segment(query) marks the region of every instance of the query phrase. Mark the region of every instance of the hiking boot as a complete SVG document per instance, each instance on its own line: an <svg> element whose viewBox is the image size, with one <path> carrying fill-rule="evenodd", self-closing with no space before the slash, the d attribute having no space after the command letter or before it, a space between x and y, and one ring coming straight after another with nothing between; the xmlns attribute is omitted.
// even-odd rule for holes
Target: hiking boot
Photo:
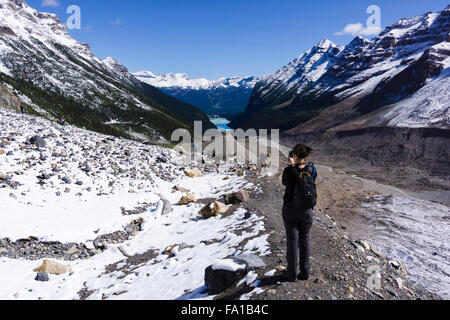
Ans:
<svg viewBox="0 0 450 320"><path fill-rule="evenodd" d="M289 276L285 270L281 275L281 278L283 282L295 282L298 280L294 278L294 279L290 277Z"/></svg>
<svg viewBox="0 0 450 320"><path fill-rule="evenodd" d="M304 274L300 273L297 278L297 279L301 281L305 281L309 280L309 275Z"/></svg>

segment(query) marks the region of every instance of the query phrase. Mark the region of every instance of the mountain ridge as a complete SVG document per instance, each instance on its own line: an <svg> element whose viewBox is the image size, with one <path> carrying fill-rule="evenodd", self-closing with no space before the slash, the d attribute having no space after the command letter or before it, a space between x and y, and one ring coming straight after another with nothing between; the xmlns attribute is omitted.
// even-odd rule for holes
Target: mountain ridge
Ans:
<svg viewBox="0 0 450 320"><path fill-rule="evenodd" d="M307 78L309 69L286 79L277 79L276 74L286 74L285 70L294 65L302 57L307 56L311 49L274 74L264 78L256 85L246 111L230 123L231 127L258 128L266 127L291 130L317 118L329 108L347 102L347 109L351 108L352 112L348 112L348 117L337 122L332 118L327 119L328 127L339 125L388 106L394 107L398 103L410 98L428 83L434 81L449 65L450 47L449 43L450 10L449 6L441 12L424 14L416 17L401 19L381 32L379 36L369 41L357 36L333 58L316 81L310 82ZM416 125L429 126L438 125L444 128L450 128L448 117L449 107L443 105L441 118L437 121L431 117L421 118L417 116L421 106L416 105L415 111L409 112L409 116L400 116L411 120L391 124L399 126L412 122ZM298 91L293 92L289 86L290 82L297 82ZM275 90L265 91L260 89L272 86Z"/></svg>
<svg viewBox="0 0 450 320"><path fill-rule="evenodd" d="M158 76L149 71L141 71L132 74L140 81L156 87L165 93L180 100L197 106L205 112L209 114L237 114L242 112L247 104L251 93L258 79L253 76L235 76L212 81L204 78L196 79L191 79L186 73L164 73Z"/></svg>
<svg viewBox="0 0 450 320"><path fill-rule="evenodd" d="M164 95L161 91L139 81L123 66L112 58L103 61L94 56L87 44L80 43L69 35L66 28L55 14L40 12L30 7L24 1L0 0L0 62L1 82L8 85L30 112L44 115L53 119L65 115L68 122L97 131L142 140L150 140L156 143L168 143L172 132L180 127L192 130L194 120L204 121L204 128L215 128L207 116L195 107Z"/></svg>

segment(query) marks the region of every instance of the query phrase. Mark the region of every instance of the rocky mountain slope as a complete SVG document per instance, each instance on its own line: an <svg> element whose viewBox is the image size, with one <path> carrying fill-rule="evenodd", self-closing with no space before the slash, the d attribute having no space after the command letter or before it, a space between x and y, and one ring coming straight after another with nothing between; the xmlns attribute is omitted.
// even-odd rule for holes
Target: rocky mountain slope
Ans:
<svg viewBox="0 0 450 320"><path fill-rule="evenodd" d="M234 123L242 123L246 126L245 122L249 120L252 122L253 116L258 117L260 110L266 106L272 106L274 110L281 110L294 100L295 97L319 79L335 61L343 48L336 45L328 40L324 40L275 73L264 76L256 85L254 90L251 96L249 104L244 114L237 119Z"/></svg>
<svg viewBox="0 0 450 320"><path fill-rule="evenodd" d="M351 123L353 128L375 126L416 127L432 127L446 129L450 128L448 96L448 70L450 62L449 30L450 26L450 6L443 11L401 20L385 29L379 36L370 41L357 37L343 49L335 47L327 40L325 48L331 48L332 52L323 52L316 57L309 55L321 45L315 47L276 73L265 78L256 85L246 112L232 122L231 127L291 129L295 132L317 131ZM311 63L314 68L307 68ZM314 64L318 57L318 65Z"/></svg>
<svg viewBox="0 0 450 320"><path fill-rule="evenodd" d="M208 160L205 164L187 162L183 155L170 149L88 131L70 125L62 126L33 115L22 115L10 110L0 109L0 221L0 280L3 284L0 288L0 299L69 299L164 299L171 300L184 297L211 299L215 297L204 292L204 270L217 260L245 253L263 256L269 254L263 219L255 214L250 214L238 205L218 204L220 211L209 207L225 195L244 190L259 190L233 169L233 164L224 164L218 171L215 164Z"/></svg>
<svg viewBox="0 0 450 320"><path fill-rule="evenodd" d="M237 114L243 112L249 101L249 98L258 79L254 77L240 77L222 78L216 81L212 81L205 79L190 79L187 74L162 74L157 76L148 71L142 71L133 74L141 81L158 88L169 95L187 103L197 106L207 114L216 115L224 115Z"/></svg>
<svg viewBox="0 0 450 320"><path fill-rule="evenodd" d="M174 129L181 128L192 128L194 120L202 120L206 128L214 127L203 112L192 106L167 96L155 88L142 83L129 73L127 69L111 57L102 61L93 55L87 44L81 44L69 35L66 28L54 14L39 12L29 6L22 0L0 0L0 82L7 96L13 95L25 105L30 113L38 113L54 119L64 115L68 122L97 131L142 140L150 140L157 143L166 143ZM11 103L3 106L17 108L17 103Z"/></svg>

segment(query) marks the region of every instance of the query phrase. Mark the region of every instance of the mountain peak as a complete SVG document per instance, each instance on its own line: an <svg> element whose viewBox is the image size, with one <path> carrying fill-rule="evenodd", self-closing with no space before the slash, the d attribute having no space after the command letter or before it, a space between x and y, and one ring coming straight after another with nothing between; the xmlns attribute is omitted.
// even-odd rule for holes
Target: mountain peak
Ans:
<svg viewBox="0 0 450 320"><path fill-rule="evenodd" d="M90 60L95 59L88 46L79 42L70 36L66 27L60 20L56 14L38 11L28 6L26 2L22 0L0 0L0 28L7 30L6 34L22 40L20 41L33 41L36 39L51 46L55 43L63 44L75 52Z"/></svg>
<svg viewBox="0 0 450 320"><path fill-rule="evenodd" d="M128 69L119 62L113 58L111 57L106 57L102 62L110 69L120 73L128 73Z"/></svg>
<svg viewBox="0 0 450 320"><path fill-rule="evenodd" d="M327 39L323 39L323 40L319 42L316 46L318 48L325 49L329 49L331 47L336 47L336 44L335 44L331 41Z"/></svg>
<svg viewBox="0 0 450 320"><path fill-rule="evenodd" d="M108 57L104 59L103 62L107 64L121 64L118 61L111 57Z"/></svg>
<svg viewBox="0 0 450 320"><path fill-rule="evenodd" d="M156 78L157 76L153 73L150 71L140 71L132 74L135 75L133 76L144 78Z"/></svg>
<svg viewBox="0 0 450 320"><path fill-rule="evenodd" d="M123 65L115 59L111 57L108 57L101 61L110 71L112 71L115 76L119 78L123 81L129 84L134 85L137 81L131 73L129 73L128 69Z"/></svg>
<svg viewBox="0 0 450 320"><path fill-rule="evenodd" d="M343 47L337 45L331 41L327 39L323 39L323 40L306 52L300 56L300 60L302 60L306 58L310 60L311 56L315 56L318 54L321 56L327 54L331 56L337 56L343 49Z"/></svg>
<svg viewBox="0 0 450 320"><path fill-rule="evenodd" d="M358 46L364 45L371 42L367 39L359 35L358 35L350 42L348 46L349 46L353 47Z"/></svg>

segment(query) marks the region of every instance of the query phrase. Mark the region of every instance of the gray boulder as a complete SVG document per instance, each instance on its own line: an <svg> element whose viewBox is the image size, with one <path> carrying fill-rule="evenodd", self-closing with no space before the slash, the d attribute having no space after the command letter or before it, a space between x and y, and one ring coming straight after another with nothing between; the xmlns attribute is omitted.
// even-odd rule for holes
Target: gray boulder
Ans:
<svg viewBox="0 0 450 320"><path fill-rule="evenodd" d="M246 276L247 272L244 268L236 271L222 270L214 270L213 266L209 266L205 271L205 285L208 289L208 294L218 294L223 292L234 285Z"/></svg>
<svg viewBox="0 0 450 320"><path fill-rule="evenodd" d="M222 261L232 261L231 265L245 266L238 268L226 268L228 267L221 268L214 268L214 265L209 266L205 271L205 286L207 287L210 294L218 294L223 292L237 283L246 276L249 271L252 271L266 267L266 265L259 256L251 254L245 254L222 260ZM229 263L225 264L229 266Z"/></svg>
<svg viewBox="0 0 450 320"><path fill-rule="evenodd" d="M264 268L267 266L266 265L263 260L259 257L253 254L243 254L245 255L241 255L233 257L233 260L237 262L238 263L245 263L247 272L248 271L252 271L258 269Z"/></svg>
<svg viewBox="0 0 450 320"><path fill-rule="evenodd" d="M87 173L91 172L92 170L92 168L88 165L87 165L81 170Z"/></svg>
<svg viewBox="0 0 450 320"><path fill-rule="evenodd" d="M49 281L49 278L47 273L43 272L38 272L35 278L35 281L45 282Z"/></svg>
<svg viewBox="0 0 450 320"><path fill-rule="evenodd" d="M173 210L173 209L172 205L170 201L164 198L162 198L160 199L164 202L163 203L162 215L166 215L170 214Z"/></svg>
<svg viewBox="0 0 450 320"><path fill-rule="evenodd" d="M44 148L46 147L46 143L44 139L42 137L38 136L34 136L29 140L30 144L34 144L36 147L40 148Z"/></svg>
<svg viewBox="0 0 450 320"><path fill-rule="evenodd" d="M224 201L226 205L235 204L239 204L248 201L250 198L249 194L247 191L243 190L243 191L225 195L224 197Z"/></svg>
<svg viewBox="0 0 450 320"><path fill-rule="evenodd" d="M43 173L39 176L37 176L38 179L43 180L49 180L51 177L49 174Z"/></svg>
<svg viewBox="0 0 450 320"><path fill-rule="evenodd" d="M104 251L105 250L107 249L106 245L103 243L97 240L94 240L93 243L95 249Z"/></svg>
<svg viewBox="0 0 450 320"><path fill-rule="evenodd" d="M168 158L164 156L158 156L157 159L158 162L162 163L166 163L168 162Z"/></svg>
<svg viewBox="0 0 450 320"><path fill-rule="evenodd" d="M61 179L61 180L67 184L71 184L72 182L72 180L68 177L66 176Z"/></svg>

